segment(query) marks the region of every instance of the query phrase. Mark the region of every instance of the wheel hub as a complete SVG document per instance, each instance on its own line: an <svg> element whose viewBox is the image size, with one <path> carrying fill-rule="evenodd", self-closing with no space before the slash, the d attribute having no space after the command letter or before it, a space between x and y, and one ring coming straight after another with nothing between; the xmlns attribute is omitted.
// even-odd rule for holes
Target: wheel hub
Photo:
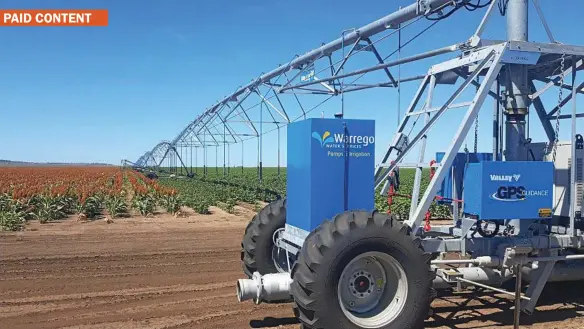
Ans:
<svg viewBox="0 0 584 329"><path fill-rule="evenodd" d="M369 272L365 271L361 271L353 274L353 275L350 279L350 289L352 294L357 298L366 298L371 294L374 287L373 276Z"/></svg>
<svg viewBox="0 0 584 329"><path fill-rule="evenodd" d="M356 257L346 266L341 275L338 286L338 298L342 310L349 320L363 328L377 328L387 325L402 311L407 295L407 280L405 272L401 266L394 258L387 254L379 252L367 252Z"/></svg>

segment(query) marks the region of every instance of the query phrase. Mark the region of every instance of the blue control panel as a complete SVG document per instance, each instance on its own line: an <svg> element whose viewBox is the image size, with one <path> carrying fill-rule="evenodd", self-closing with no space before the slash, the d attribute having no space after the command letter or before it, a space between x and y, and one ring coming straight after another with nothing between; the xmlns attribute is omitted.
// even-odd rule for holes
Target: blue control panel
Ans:
<svg viewBox="0 0 584 329"><path fill-rule="evenodd" d="M456 154L451 167L442 183L441 188L437 194L443 198L452 199L461 199L463 190L463 180L467 166L467 164L488 161L492 161L493 157L492 153L465 153L461 152ZM436 152L436 161L440 164L445 154L444 152ZM451 203L451 201L447 200L442 201L438 199L437 203ZM453 185L456 185L456 197L454 197L453 190Z"/></svg>
<svg viewBox="0 0 584 329"><path fill-rule="evenodd" d="M554 168L552 162L524 161L502 162L491 162L472 163L468 165L464 179L464 212L484 220L507 219L535 219L549 216L553 203L553 186Z"/></svg>
<svg viewBox="0 0 584 329"><path fill-rule="evenodd" d="M373 120L328 119L313 118L293 123L288 126L287 143L287 225L309 232L313 230L323 222L346 210L365 210L370 211L374 210L375 125Z"/></svg>

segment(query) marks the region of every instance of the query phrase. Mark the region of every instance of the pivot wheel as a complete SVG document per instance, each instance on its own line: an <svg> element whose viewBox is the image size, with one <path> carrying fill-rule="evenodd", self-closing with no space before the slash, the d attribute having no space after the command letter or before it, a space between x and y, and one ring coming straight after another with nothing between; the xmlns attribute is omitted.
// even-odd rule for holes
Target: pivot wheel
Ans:
<svg viewBox="0 0 584 329"><path fill-rule="evenodd" d="M434 294L431 283L436 276L430 267L431 254L423 251L419 238L413 237L409 228L388 215L374 212L354 211L339 214L331 221L326 221L307 238L292 271L292 279L291 292L295 301L295 311L305 328L331 329L335 328L415 329L422 328L424 321L428 315L431 298Z"/></svg>
<svg viewBox="0 0 584 329"><path fill-rule="evenodd" d="M364 328L378 328L393 321L403 310L408 292L407 277L403 268L393 257L385 253L376 251L364 253L354 258L345 268L341 274L337 290L340 306L345 316L354 323Z"/></svg>
<svg viewBox="0 0 584 329"><path fill-rule="evenodd" d="M286 221L286 199L279 199L269 204L259 211L248 224L245 231L241 245L241 260L244 273L250 278L257 270L261 275L280 272L283 268L287 268L286 263L287 262L286 253L282 251L276 246L275 241L278 235L283 231Z"/></svg>

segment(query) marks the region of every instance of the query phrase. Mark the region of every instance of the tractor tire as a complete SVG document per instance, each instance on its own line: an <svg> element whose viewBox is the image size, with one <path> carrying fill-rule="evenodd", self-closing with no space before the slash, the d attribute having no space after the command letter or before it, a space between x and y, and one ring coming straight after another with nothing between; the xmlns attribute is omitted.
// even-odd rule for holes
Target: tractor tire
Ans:
<svg viewBox="0 0 584 329"><path fill-rule="evenodd" d="M256 271L263 275L278 272L272 256L274 245L273 240L273 236L276 231L284 227L286 222L286 199L279 199L269 204L259 211L248 224L245 231L241 245L241 260L244 273L250 278Z"/></svg>
<svg viewBox="0 0 584 329"><path fill-rule="evenodd" d="M304 328L321 329L331 329L335 328L352 329L374 328L383 329L414 329L423 328L424 320L429 316L431 299L436 295L432 285L435 275L430 266L431 253L426 253L422 248L420 239L413 236L410 228L399 222L392 216L376 212L350 211L338 215L331 221L325 221L306 239L292 270L291 294L293 295L295 312Z"/></svg>

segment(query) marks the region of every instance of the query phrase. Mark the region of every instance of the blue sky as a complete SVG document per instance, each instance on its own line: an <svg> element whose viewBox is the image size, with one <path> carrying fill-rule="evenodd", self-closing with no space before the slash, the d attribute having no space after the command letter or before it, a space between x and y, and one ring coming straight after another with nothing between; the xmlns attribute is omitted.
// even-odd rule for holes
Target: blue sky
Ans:
<svg viewBox="0 0 584 329"><path fill-rule="evenodd" d="M257 0L245 1L233 0L197 1L177 0L123 0L6 0L0 5L5 8L101 8L110 10L110 23L108 27L73 28L69 27L0 27L2 78L0 82L0 158L25 161L78 162L104 162L118 164L124 158L134 160L161 140L169 140L206 108L241 85L300 54L339 37L344 29L362 26L413 2L409 0L320 1L308 0ZM345 95L347 117L375 119L378 141L376 152L381 153L396 128L396 91L384 89ZM404 56L465 40L475 29L483 12L471 13L463 10L441 23L404 52ZM568 44L584 44L584 38L578 28L584 3L576 0L562 1L566 7L555 5L556 1L542 0L542 7L557 39ZM429 156L447 146L453 123L447 118L432 136L428 149ZM487 110L481 111L480 151L490 151L489 120L491 106L484 105ZM266 165L276 165L276 139L273 133L264 138L264 161ZM490 22L486 37L504 38L501 17L497 16ZM246 166L256 164L256 140L245 143L244 161ZM531 38L543 42L546 38L532 9ZM423 73L428 69L426 62L402 70L404 75ZM231 146L231 165L241 164L241 146ZM402 112L417 85L404 86L402 96ZM339 110L339 98L324 107L327 117ZM386 55L396 44L389 40L379 50ZM347 67L347 71L375 63L363 61ZM544 99L551 106L558 94L554 91ZM533 125L533 138L541 137L541 129ZM404 32L404 39L416 33L420 28ZM210 149L209 164L214 165L215 151ZM285 149L285 137L280 145ZM284 150L280 161L286 159Z"/></svg>

